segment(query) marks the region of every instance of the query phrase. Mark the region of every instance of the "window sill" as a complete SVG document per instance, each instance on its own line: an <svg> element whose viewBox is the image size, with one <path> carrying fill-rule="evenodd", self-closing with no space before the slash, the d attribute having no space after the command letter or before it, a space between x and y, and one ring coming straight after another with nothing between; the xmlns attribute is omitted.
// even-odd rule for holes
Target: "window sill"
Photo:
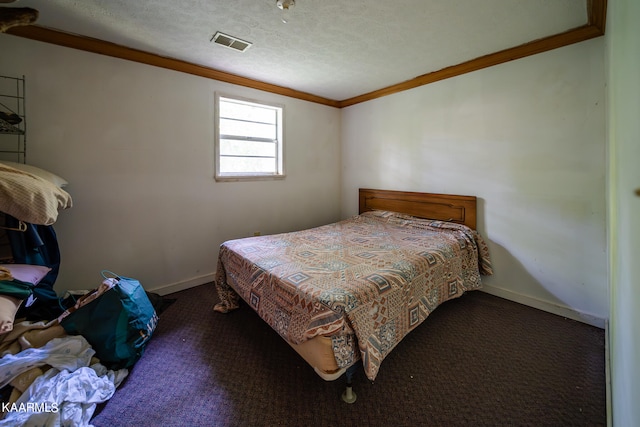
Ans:
<svg viewBox="0 0 640 427"><path fill-rule="evenodd" d="M283 175L240 175L236 176L230 175L226 175L220 176L216 175L214 178L216 182L226 182L249 181L258 181L277 180L281 180L285 179L286 175L282 174Z"/></svg>

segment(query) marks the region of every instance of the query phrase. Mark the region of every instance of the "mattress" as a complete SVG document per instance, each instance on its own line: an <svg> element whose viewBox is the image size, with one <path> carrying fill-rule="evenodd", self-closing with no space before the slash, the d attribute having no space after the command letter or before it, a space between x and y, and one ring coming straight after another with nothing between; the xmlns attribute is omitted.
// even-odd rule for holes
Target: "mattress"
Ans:
<svg viewBox="0 0 640 427"><path fill-rule="evenodd" d="M215 285L221 302L214 308L222 313L238 308L241 298L307 361L318 360L310 363L323 378L330 379L361 359L367 378L374 380L384 359L408 333L424 321L437 306L468 291L481 288L481 274L492 274L487 246L479 233L464 225L444 221L428 220L390 211L374 210L338 222L302 231L226 241L220 247ZM327 347L333 354L333 360L327 356Z"/></svg>

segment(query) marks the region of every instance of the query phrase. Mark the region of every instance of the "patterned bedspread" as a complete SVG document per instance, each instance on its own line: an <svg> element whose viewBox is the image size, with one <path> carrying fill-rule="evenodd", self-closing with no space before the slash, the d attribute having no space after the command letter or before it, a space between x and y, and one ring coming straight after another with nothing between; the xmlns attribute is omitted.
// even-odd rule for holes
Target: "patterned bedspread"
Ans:
<svg viewBox="0 0 640 427"><path fill-rule="evenodd" d="M275 330L289 342L297 344L319 335L331 336L338 366L346 367L361 357L367 377L374 381L382 361L399 342L440 304L481 286L481 274L493 274L487 247L480 234L464 225L440 221L426 220L387 211L371 211L339 222L303 231L227 241L220 248L216 281L216 286L221 302L214 308L223 313L237 308L240 296Z"/></svg>

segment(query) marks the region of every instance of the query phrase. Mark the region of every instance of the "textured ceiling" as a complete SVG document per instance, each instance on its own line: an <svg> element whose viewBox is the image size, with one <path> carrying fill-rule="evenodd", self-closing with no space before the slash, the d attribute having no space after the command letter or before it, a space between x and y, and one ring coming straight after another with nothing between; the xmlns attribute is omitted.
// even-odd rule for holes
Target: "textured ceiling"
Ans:
<svg viewBox="0 0 640 427"><path fill-rule="evenodd" d="M343 100L403 82L424 74L584 25L588 21L587 0L297 0L286 25L274 0L19 0L9 7L32 7L41 11L37 25L102 40L167 57L178 59L233 74L335 100ZM209 41L218 30L254 44L242 54Z"/></svg>

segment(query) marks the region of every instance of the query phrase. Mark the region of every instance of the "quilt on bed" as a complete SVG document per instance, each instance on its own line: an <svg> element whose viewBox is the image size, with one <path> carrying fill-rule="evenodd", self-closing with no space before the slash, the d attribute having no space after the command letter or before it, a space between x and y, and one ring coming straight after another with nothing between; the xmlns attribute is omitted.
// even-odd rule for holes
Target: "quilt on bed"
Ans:
<svg viewBox="0 0 640 427"><path fill-rule="evenodd" d="M387 211L370 211L343 221L303 231L226 241L220 248L216 281L216 287L221 301L214 309L225 312L238 308L240 296L275 330L290 343L299 344L318 335L331 336L338 366L345 368L361 357L367 377L374 381L382 361L400 341L441 303L481 287L481 274L490 275L492 271L487 245L477 232L463 225L441 221L427 220Z"/></svg>

